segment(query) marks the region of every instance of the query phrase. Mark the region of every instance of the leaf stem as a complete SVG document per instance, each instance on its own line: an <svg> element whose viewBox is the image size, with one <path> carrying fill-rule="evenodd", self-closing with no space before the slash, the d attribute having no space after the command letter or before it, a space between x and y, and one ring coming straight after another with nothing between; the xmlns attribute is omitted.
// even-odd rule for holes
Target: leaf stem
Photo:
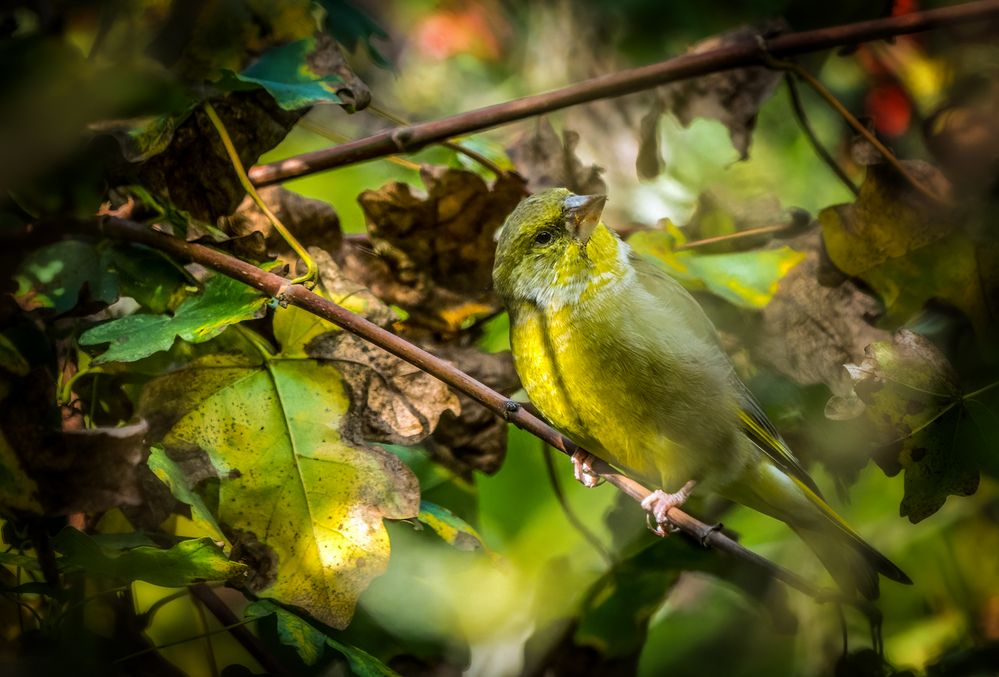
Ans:
<svg viewBox="0 0 999 677"><path fill-rule="evenodd" d="M718 243L737 240L760 235L778 233L794 226L794 224L773 224L775 225L762 226L751 228L730 233L692 241L683 244L675 247L673 251L681 251L693 249Z"/></svg>
<svg viewBox="0 0 999 677"><path fill-rule="evenodd" d="M999 386L999 380L972 392L962 396L962 399L966 400L970 400L975 398Z"/></svg>
<svg viewBox="0 0 999 677"><path fill-rule="evenodd" d="M613 567L616 563L615 559L599 539L576 514L568 502L563 490L554 464L552 446L545 444L543 452L547 476L554 494L566 519L583 537L601 557L609 567Z"/></svg>
<svg viewBox="0 0 999 677"><path fill-rule="evenodd" d="M809 121L794 78L790 73L785 73L785 80L792 108L800 127L808 139L816 153L854 195L859 195L859 188L823 145L812 128Z"/></svg>
<svg viewBox="0 0 999 677"><path fill-rule="evenodd" d="M224 124L209 101L205 101L204 106L205 112L218 133L241 185L257 206L270 222L274 228L302 261L306 264L306 271L304 275L292 279L289 284L311 283L316 279L318 270L314 260L292 234L269 208L259 195L255 187L248 177L238 153Z"/></svg>

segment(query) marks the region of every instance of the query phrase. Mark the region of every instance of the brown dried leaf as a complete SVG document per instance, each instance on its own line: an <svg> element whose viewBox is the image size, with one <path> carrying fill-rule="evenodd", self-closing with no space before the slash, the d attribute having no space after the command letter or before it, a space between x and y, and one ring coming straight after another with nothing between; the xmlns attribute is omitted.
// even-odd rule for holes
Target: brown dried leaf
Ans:
<svg viewBox="0 0 999 677"><path fill-rule="evenodd" d="M461 417L444 414L432 438L434 443L427 446L435 460L462 475L476 470L491 474L499 469L505 457L507 436L507 423L465 395L459 394ZM486 353L475 347L449 343L424 345L432 353L455 364L458 368L502 394L511 395L521 387L510 352Z"/></svg>
<svg viewBox="0 0 999 677"><path fill-rule="evenodd" d="M641 179L653 179L663 171L665 164L660 149L659 120L665 110L662 97L654 97L653 103L649 110L641 119L639 129L639 149L636 161L636 172Z"/></svg>
<svg viewBox="0 0 999 677"><path fill-rule="evenodd" d="M530 193L553 187L565 187L579 195L607 193L606 185L600 176L604 169L595 165L585 166L576 155L576 147L579 141L579 134L570 130L564 130L561 139L546 118L539 118L533 130L519 136L506 151L520 174L527 178L527 187Z"/></svg>
<svg viewBox="0 0 999 677"><path fill-rule="evenodd" d="M794 249L807 252L807 258L783 278L773 299L761 310L762 326L753 349L757 359L802 384L825 383L836 395L850 392L850 382L841 365L859 358L868 344L887 339L890 334L871 325L870 321L881 313L879 301L864 292L851 281L841 278L824 283L820 235L816 232L793 241Z"/></svg>
<svg viewBox="0 0 999 677"><path fill-rule="evenodd" d="M351 394L351 416L345 427L347 435L357 441L371 441L395 444L417 444L433 432L443 414L448 411L456 416L462 411L458 400L448 387L436 378L364 340L346 332L324 334L314 339L306 346L306 353L313 358L334 362Z"/></svg>
<svg viewBox="0 0 999 677"><path fill-rule="evenodd" d="M748 158L752 132L760 106L774 92L781 77L781 72L762 67L746 67L718 72L668 85L660 89L661 102L655 104L673 113L684 126L689 126L696 117L717 119L728 128L733 145L743 159ZM762 32L770 33L781 27L777 25L762 30L749 27L742 27L701 41L688 50L687 54L696 54L728 46L755 41ZM645 149L644 156L654 152L658 159L658 143L655 149ZM643 138L643 144L650 144L655 139L648 135ZM653 164L646 159L646 168L651 168Z"/></svg>
<svg viewBox="0 0 999 677"><path fill-rule="evenodd" d="M139 478L147 452L144 439L149 427L144 420L117 428L61 429L59 411L55 406L55 385L46 369L37 368L5 384L10 389L0 408L0 470L19 475L8 479L18 484L15 494L4 486L0 501L9 507L42 512L51 515L62 515L77 512L98 512L121 506L134 505L141 501Z"/></svg>
<svg viewBox="0 0 999 677"><path fill-rule="evenodd" d="M412 323L448 330L459 329L470 317L492 313L500 308L500 302L491 289L491 272L495 246L493 236L508 214L523 197L523 180L515 174L502 174L490 188L477 174L461 170L424 166L421 175L427 190L426 196L414 195L409 185L398 182L390 183L376 191L366 191L358 197L370 232L370 247L356 243L345 251L344 264L347 276L358 281L387 303L398 305L411 314Z"/></svg>
<svg viewBox="0 0 999 677"><path fill-rule="evenodd" d="M267 206L305 247L315 246L333 254L339 251L343 238L338 217L332 206L325 202L308 198L282 187L275 186L259 189L259 195ZM220 218L217 224L220 228L234 237L248 236L258 232L264 237L268 251L276 255L284 261L293 264L298 258L256 204L247 195L233 214Z"/></svg>
<svg viewBox="0 0 999 677"><path fill-rule="evenodd" d="M307 66L318 76L338 76L342 82L337 88L336 93L343 103L342 107L349 112L354 112L367 108L371 100L371 94L369 88L354 72L347 63L340 45L330 36L321 32L316 33L316 49L307 56Z"/></svg>
<svg viewBox="0 0 999 677"><path fill-rule="evenodd" d="M995 113L999 108L999 79L994 76L984 83L979 73L963 82L955 84L950 90L958 93L932 115L924 126L924 136L928 148L941 165L957 190L964 194L973 194L986 190L995 183L996 169L999 165L999 122Z"/></svg>
<svg viewBox="0 0 999 677"><path fill-rule="evenodd" d="M193 218L211 223L235 210L245 195L215 129L202 109L198 108L176 129L170 147L141 164L122 167L124 174L118 178L120 183L140 183L164 201L188 212ZM244 167L252 166L261 154L277 145L304 112L284 111L263 89L243 92L234 92L213 102L233 141Z"/></svg>
<svg viewBox="0 0 999 677"><path fill-rule="evenodd" d="M382 327L387 327L398 319L396 313L364 286L345 275L343 268L334 261L332 256L325 251L312 247L309 251L318 268L322 288L328 298Z"/></svg>

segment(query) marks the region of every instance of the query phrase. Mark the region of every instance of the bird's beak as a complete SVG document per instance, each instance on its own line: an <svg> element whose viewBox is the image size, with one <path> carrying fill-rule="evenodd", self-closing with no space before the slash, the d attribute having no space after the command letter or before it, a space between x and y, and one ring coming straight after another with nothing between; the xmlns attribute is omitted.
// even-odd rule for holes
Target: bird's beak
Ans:
<svg viewBox="0 0 999 677"><path fill-rule="evenodd" d="M585 243L589 239L600 220L607 196L601 195L572 195L564 200L564 205L567 227L576 239Z"/></svg>

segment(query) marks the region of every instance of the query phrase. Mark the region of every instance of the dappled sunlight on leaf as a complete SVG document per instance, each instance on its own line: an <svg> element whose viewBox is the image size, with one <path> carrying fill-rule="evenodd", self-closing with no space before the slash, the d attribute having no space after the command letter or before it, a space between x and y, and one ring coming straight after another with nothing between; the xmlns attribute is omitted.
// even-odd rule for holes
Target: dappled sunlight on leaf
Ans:
<svg viewBox="0 0 999 677"><path fill-rule="evenodd" d="M160 351L169 350L177 338L194 343L207 341L215 337L231 325L256 316L262 311L267 299L254 289L225 276L217 274L211 276L200 293L184 301L173 315L134 314L96 326L81 335L79 342L83 345L111 344L106 351L94 359L95 364L118 361L128 362L141 359Z"/></svg>
<svg viewBox="0 0 999 677"><path fill-rule="evenodd" d="M219 521L230 536L237 557L243 540L266 564L252 575L250 586L260 594L301 607L335 628L348 625L358 595L386 566L389 543L380 519L414 517L418 511L416 480L395 457L377 449L359 447L342 436L350 402L337 368L314 360L270 359L263 365L247 364L244 359L206 359L151 383L144 396L147 407L170 402L170 411L158 415L175 419L163 441L164 447L201 448L208 454L219 476Z"/></svg>
<svg viewBox="0 0 999 677"><path fill-rule="evenodd" d="M987 326L995 311L991 306L998 283L988 253L996 251L993 243L978 243L966 233L956 212L930 204L885 164L870 166L856 203L826 208L819 215L825 246L831 260L840 270L865 282L879 295L886 307L886 319L896 323L904 322L917 314L930 299L939 299L961 310L972 322L983 337L989 336ZM905 164L915 176L938 192L947 192L948 184L935 168L925 163L910 161Z"/></svg>

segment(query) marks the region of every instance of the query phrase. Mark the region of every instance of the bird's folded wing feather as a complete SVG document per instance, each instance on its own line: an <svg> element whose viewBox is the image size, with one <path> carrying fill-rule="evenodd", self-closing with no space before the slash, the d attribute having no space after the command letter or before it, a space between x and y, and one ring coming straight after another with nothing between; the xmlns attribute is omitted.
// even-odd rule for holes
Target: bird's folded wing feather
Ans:
<svg viewBox="0 0 999 677"><path fill-rule="evenodd" d="M794 455L775 427L769 420L753 395L739 379L733 368L731 378L740 402L740 417L744 433L775 465L788 474L796 478L821 497L818 488ZM716 329L699 304L680 283L638 255L632 254L631 262L637 274L639 282L650 295L671 306L671 310L679 314L686 325L695 333L696 337L716 347L721 354L725 354L719 342Z"/></svg>

